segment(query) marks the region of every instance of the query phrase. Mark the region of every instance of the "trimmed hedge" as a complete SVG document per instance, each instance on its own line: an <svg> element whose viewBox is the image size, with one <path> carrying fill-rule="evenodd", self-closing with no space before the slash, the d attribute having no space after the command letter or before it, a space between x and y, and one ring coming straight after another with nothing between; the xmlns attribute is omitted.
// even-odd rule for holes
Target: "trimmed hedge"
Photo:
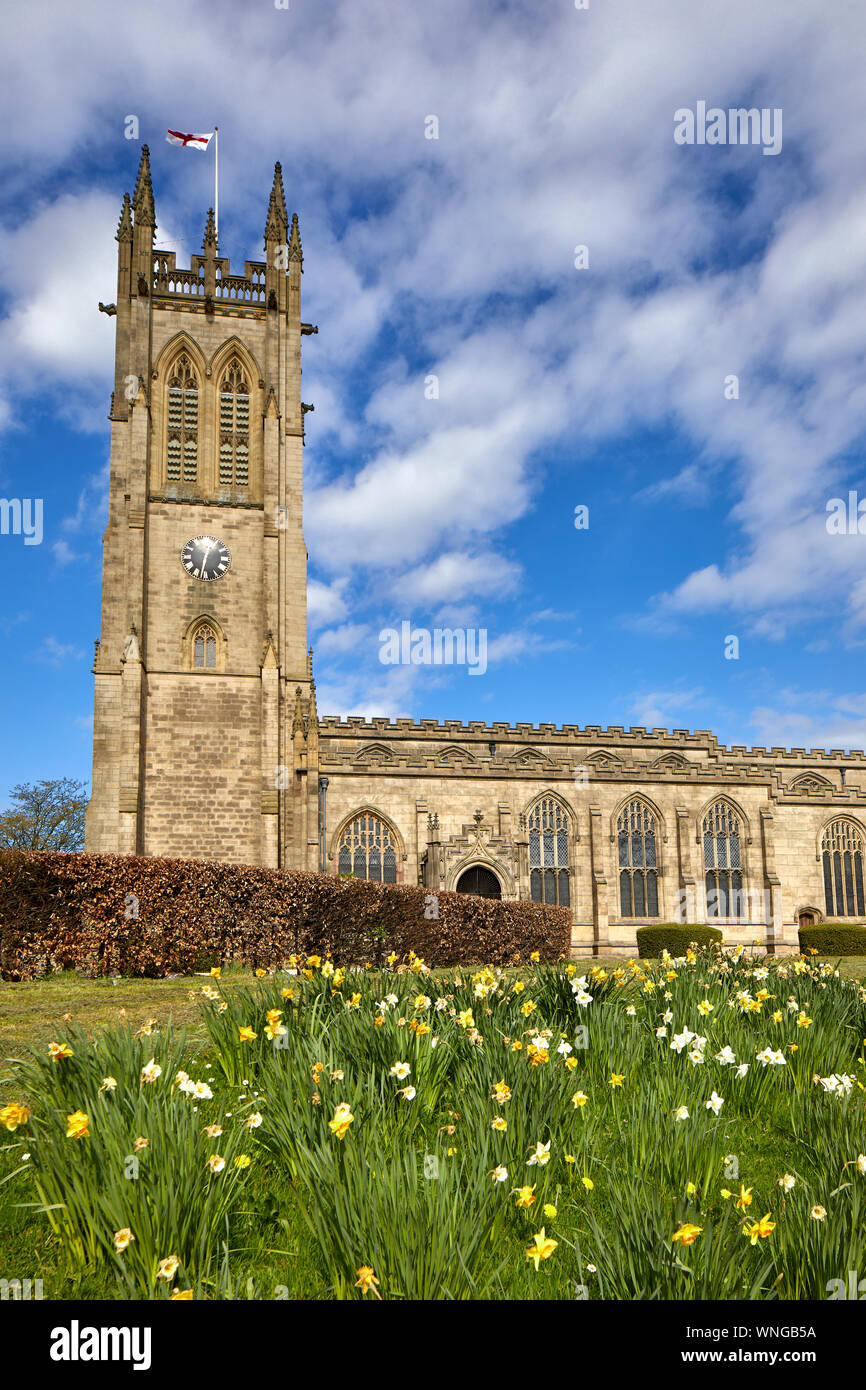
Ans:
<svg viewBox="0 0 866 1390"><path fill-rule="evenodd" d="M721 943L723 939L722 931L717 928L704 925L686 924L660 924L636 929L640 958L658 958L665 949L674 957L682 957L691 943L695 943L699 946L707 946L713 943Z"/></svg>
<svg viewBox="0 0 866 1390"><path fill-rule="evenodd" d="M412 949L431 966L489 963L503 965L537 950L546 962L568 955L572 920L568 909L521 901L504 901L451 892L430 893L424 887L376 884L364 880L205 861L88 854L0 851L0 976L6 980L27 980L55 970L74 969L93 975L162 976L205 969L220 962L241 961L254 968L278 968L293 954L331 954L338 963L381 963L392 950L402 961Z"/></svg>
<svg viewBox="0 0 866 1390"><path fill-rule="evenodd" d="M799 933L800 951L806 953L811 949L817 950L819 954L834 956L866 956L866 926L837 923L823 923L800 928Z"/></svg>

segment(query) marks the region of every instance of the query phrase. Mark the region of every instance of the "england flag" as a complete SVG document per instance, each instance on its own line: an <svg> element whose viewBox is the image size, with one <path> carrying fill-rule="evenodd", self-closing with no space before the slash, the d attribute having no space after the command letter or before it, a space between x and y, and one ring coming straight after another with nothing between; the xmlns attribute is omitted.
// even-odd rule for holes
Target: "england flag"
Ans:
<svg viewBox="0 0 866 1390"><path fill-rule="evenodd" d="M213 132L206 134L186 134L176 131L168 130L166 137L167 142L179 146L188 147L200 150L207 150L209 143L213 137Z"/></svg>

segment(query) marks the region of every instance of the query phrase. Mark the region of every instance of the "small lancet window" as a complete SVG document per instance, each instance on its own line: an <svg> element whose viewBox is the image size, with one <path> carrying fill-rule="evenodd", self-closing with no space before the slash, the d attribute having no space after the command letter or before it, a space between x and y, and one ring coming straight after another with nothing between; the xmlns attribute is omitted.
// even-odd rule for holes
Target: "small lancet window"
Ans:
<svg viewBox="0 0 866 1390"><path fill-rule="evenodd" d="M197 629L194 640L194 668L199 669L209 669L214 670L216 666L216 635L213 629L208 624Z"/></svg>

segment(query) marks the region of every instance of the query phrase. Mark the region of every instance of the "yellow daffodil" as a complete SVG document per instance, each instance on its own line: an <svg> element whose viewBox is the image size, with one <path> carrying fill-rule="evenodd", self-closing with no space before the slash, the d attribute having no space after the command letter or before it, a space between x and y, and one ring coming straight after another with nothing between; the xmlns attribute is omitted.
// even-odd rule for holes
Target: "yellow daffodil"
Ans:
<svg viewBox="0 0 866 1390"><path fill-rule="evenodd" d="M491 1094L494 1099L500 1103L504 1103L511 1099L512 1094L511 1090L503 1080L498 1082L493 1086Z"/></svg>
<svg viewBox="0 0 866 1390"><path fill-rule="evenodd" d="M130 1228L127 1227L115 1232L113 1239L115 1248L118 1253L121 1253L127 1249L129 1245L135 1238Z"/></svg>
<svg viewBox="0 0 866 1390"><path fill-rule="evenodd" d="M621 1087L623 1083L625 1074L612 1073L609 1084L614 1088Z"/></svg>
<svg viewBox="0 0 866 1390"><path fill-rule="evenodd" d="M495 1131L504 1132L508 1129L508 1122L502 1116L495 1116L491 1122L491 1126Z"/></svg>
<svg viewBox="0 0 866 1390"><path fill-rule="evenodd" d="M746 1224L743 1229L743 1234L750 1238L750 1243L754 1246L760 1238L768 1238L775 1227L775 1223L771 1222L769 1218L770 1214L766 1213L761 1219L754 1222L750 1225Z"/></svg>
<svg viewBox="0 0 866 1390"><path fill-rule="evenodd" d="M671 1238L674 1243L678 1243L684 1246L692 1245L702 1232L703 1228L691 1223L686 1222L682 1224L678 1230L674 1232Z"/></svg>
<svg viewBox="0 0 866 1390"><path fill-rule="evenodd" d="M170 1301L194 1301L194 1294L192 1288L182 1290L176 1288L170 1295Z"/></svg>
<svg viewBox="0 0 866 1390"><path fill-rule="evenodd" d="M239 1041L242 1042L253 1041L257 1039L258 1035L251 1026L241 1025L239 1028Z"/></svg>
<svg viewBox="0 0 866 1390"><path fill-rule="evenodd" d="M60 1044L53 1042L49 1044L49 1051L53 1060L58 1061L72 1057L74 1053L73 1049L66 1043Z"/></svg>
<svg viewBox="0 0 866 1390"><path fill-rule="evenodd" d="M518 1189L512 1191L517 1194L515 1204L518 1208L527 1209L535 1202L534 1188L534 1184L531 1186L526 1185Z"/></svg>
<svg viewBox="0 0 866 1390"><path fill-rule="evenodd" d="M180 1264L179 1258L175 1255L171 1255L160 1261L158 1269L158 1277L168 1282L173 1278Z"/></svg>
<svg viewBox="0 0 866 1390"><path fill-rule="evenodd" d="M745 1210L752 1202L752 1188L746 1189L741 1182L740 1192L737 1197L735 1205L740 1210Z"/></svg>
<svg viewBox="0 0 866 1390"><path fill-rule="evenodd" d="M15 1131L19 1125L26 1125L31 1112L25 1104L13 1102L0 1109L0 1122L10 1131Z"/></svg>
<svg viewBox="0 0 866 1390"><path fill-rule="evenodd" d="M342 1103L336 1107L333 1119L329 1122L329 1127L340 1141L344 1138L355 1118L348 1104Z"/></svg>
<svg viewBox="0 0 866 1390"><path fill-rule="evenodd" d="M543 1226L541 1232L534 1234L534 1244L526 1249L526 1262L533 1261L537 1273L541 1261L550 1257L559 1243L547 1237Z"/></svg>
<svg viewBox="0 0 866 1390"><path fill-rule="evenodd" d="M366 1266L362 1266L357 1270L358 1278L354 1287L359 1287L364 1295L371 1291L381 1302L381 1296L378 1292L377 1286L379 1282L375 1275L372 1267Z"/></svg>
<svg viewBox="0 0 866 1390"><path fill-rule="evenodd" d="M80 1110L78 1110L67 1116L68 1127L65 1137L75 1139L81 1139L89 1136L89 1131L90 1121L88 1115Z"/></svg>
<svg viewBox="0 0 866 1390"><path fill-rule="evenodd" d="M571 1098L571 1103L577 1108L579 1108L586 1104L588 1100L586 1094L581 1091L576 1091Z"/></svg>

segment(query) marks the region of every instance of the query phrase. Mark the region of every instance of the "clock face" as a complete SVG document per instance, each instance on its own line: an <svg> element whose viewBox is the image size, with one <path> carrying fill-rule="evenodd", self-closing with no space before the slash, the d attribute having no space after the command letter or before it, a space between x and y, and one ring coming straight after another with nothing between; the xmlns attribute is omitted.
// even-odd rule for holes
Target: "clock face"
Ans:
<svg viewBox="0 0 866 1390"><path fill-rule="evenodd" d="M187 572L196 579L213 580L221 578L228 570L231 564L231 555L229 549L222 540L212 536L199 536L188 541L183 549L181 557L182 563Z"/></svg>

